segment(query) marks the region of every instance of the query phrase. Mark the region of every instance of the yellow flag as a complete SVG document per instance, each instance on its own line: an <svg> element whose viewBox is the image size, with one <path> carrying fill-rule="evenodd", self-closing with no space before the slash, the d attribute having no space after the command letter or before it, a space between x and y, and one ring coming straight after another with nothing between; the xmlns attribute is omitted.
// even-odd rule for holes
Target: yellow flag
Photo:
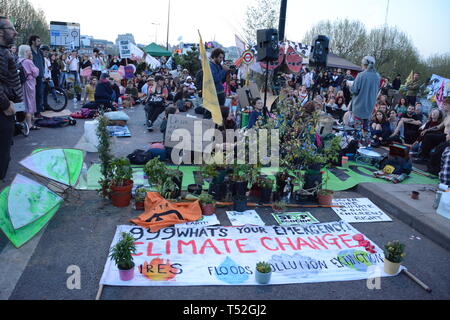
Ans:
<svg viewBox="0 0 450 320"><path fill-rule="evenodd" d="M221 111L212 74L209 62L202 38L199 31L200 41L200 52L202 65L203 75L203 90L202 88L203 107L212 113L212 120L218 125L223 125L223 120Z"/></svg>
<svg viewBox="0 0 450 320"><path fill-rule="evenodd" d="M414 71L412 70L410 74L406 80L405 84L406 83L411 83L413 81Z"/></svg>

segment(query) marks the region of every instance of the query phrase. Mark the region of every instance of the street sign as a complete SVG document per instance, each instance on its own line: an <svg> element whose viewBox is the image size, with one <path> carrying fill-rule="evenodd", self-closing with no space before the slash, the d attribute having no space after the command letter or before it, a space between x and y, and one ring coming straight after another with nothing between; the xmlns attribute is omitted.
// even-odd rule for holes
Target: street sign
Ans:
<svg viewBox="0 0 450 320"><path fill-rule="evenodd" d="M254 53L253 51L249 50L245 51L244 51L242 56L243 60L243 63L249 65L253 63L255 58Z"/></svg>
<svg viewBox="0 0 450 320"><path fill-rule="evenodd" d="M81 41L80 38L80 23L74 23L62 22L50 21L50 36L51 46L60 46L76 48L80 48Z"/></svg>

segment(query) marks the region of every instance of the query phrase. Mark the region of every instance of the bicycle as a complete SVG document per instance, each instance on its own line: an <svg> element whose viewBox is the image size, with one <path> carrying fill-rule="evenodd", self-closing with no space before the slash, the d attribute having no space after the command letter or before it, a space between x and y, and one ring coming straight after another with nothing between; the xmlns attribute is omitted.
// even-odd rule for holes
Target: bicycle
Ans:
<svg viewBox="0 0 450 320"><path fill-rule="evenodd" d="M52 86L53 82L50 83L50 81L46 81L44 84L45 88L44 89L44 94L47 98L43 100L46 102L45 107L45 108L55 112L59 112L63 110L67 107L68 100L66 92L64 89L55 87L54 85Z"/></svg>

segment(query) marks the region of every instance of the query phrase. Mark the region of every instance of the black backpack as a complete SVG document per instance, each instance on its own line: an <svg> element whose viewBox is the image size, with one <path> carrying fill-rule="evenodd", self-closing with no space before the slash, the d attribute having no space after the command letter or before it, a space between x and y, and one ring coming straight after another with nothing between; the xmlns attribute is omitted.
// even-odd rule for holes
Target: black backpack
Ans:
<svg viewBox="0 0 450 320"><path fill-rule="evenodd" d="M21 85L22 85L26 82L27 78L27 76L24 68L21 61L16 63L18 73L19 75Z"/></svg>
<svg viewBox="0 0 450 320"><path fill-rule="evenodd" d="M127 157L132 165L144 165L148 163L152 158L152 153L148 151L147 152L143 150L135 150L135 151L127 156Z"/></svg>

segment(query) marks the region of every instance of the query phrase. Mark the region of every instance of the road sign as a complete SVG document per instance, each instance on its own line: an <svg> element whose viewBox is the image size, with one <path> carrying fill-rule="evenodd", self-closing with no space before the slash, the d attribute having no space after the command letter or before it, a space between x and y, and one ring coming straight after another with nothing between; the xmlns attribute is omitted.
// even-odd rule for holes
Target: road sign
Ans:
<svg viewBox="0 0 450 320"><path fill-rule="evenodd" d="M59 22L55 21L50 21L50 36L51 46L62 46L66 47L79 48L81 43L80 38L80 24L78 23Z"/></svg>
<svg viewBox="0 0 450 320"><path fill-rule="evenodd" d="M250 50L246 50L248 51L244 51L242 56L243 60L243 63L248 65L253 63L254 59L255 59L254 52Z"/></svg>

